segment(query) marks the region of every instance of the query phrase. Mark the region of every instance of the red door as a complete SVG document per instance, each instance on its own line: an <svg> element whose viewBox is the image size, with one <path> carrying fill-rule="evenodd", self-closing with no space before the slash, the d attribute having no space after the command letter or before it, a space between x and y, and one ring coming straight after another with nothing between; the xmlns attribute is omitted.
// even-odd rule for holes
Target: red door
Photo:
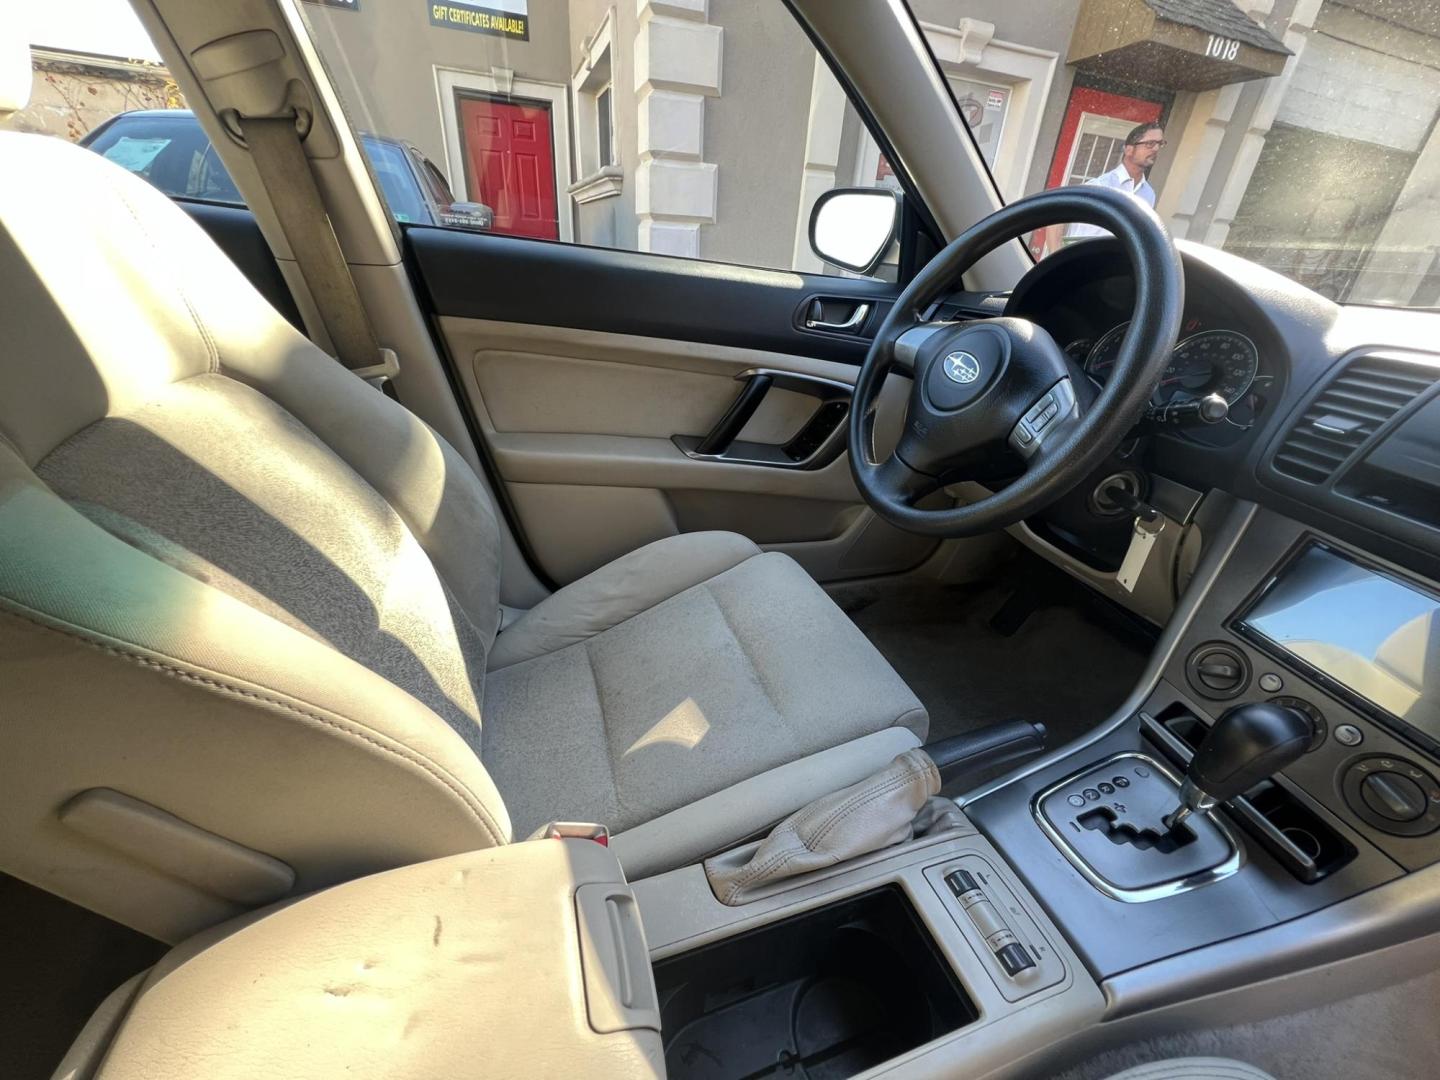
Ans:
<svg viewBox="0 0 1440 1080"><path fill-rule="evenodd" d="M1164 108L1160 102L1078 87L1073 90L1063 119L1046 186L1055 187L1065 184L1065 172L1083 116L1089 114L1123 121L1133 126L1137 123L1158 121Z"/></svg>
<svg viewBox="0 0 1440 1080"><path fill-rule="evenodd" d="M1110 93L1090 88L1076 87L1072 91L1063 119L1046 184L1047 188L1063 186L1067 181L1067 170L1072 164L1072 156L1080 130L1086 119L1117 122L1117 131L1126 132L1137 123L1158 121L1165 107L1161 102ZM1033 256L1039 259L1061 243L1062 228L1053 226L1031 233L1027 242Z"/></svg>
<svg viewBox="0 0 1440 1080"><path fill-rule="evenodd" d="M516 104L486 99L461 98L460 115L467 165L467 181L470 199L489 205L494 211L493 232L547 239L559 239L558 206L549 106Z"/></svg>

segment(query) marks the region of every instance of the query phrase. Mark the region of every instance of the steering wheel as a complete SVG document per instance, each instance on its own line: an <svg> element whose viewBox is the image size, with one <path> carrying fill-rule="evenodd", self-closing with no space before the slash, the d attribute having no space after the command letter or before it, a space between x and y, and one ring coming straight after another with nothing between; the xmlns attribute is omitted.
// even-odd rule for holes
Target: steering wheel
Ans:
<svg viewBox="0 0 1440 1080"><path fill-rule="evenodd" d="M851 472L863 497L881 518L908 532L947 538L978 535L1028 518L1073 488L1112 453L1140 418L1171 357L1183 313L1183 277L1179 256L1160 218L1140 200L1110 188L1076 188L1047 190L1003 207L959 236L923 268L894 303L870 347L855 384L849 422ZM1070 221L1103 226L1118 238L1129 260L1135 283L1134 312L1109 379L1099 394L1084 373L1039 324L1017 317L929 322L922 317L935 301L960 286L962 274L984 255L1031 230ZM1018 477L994 493L961 507L918 508L917 501L940 487L974 477L978 466L1007 453L1023 467ZM893 452L881 463L874 452L875 402L889 370L909 371L913 380L904 427Z"/></svg>

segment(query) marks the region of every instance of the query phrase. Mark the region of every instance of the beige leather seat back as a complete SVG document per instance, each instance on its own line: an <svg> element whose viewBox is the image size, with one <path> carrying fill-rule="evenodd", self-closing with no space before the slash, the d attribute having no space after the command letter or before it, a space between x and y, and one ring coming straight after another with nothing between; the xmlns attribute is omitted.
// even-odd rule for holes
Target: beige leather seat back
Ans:
<svg viewBox="0 0 1440 1080"><path fill-rule="evenodd" d="M477 480L451 448L415 418L343 369L284 322L189 218L149 185L88 152L45 137L0 133L0 773L0 868L170 942L265 899L292 870L289 891L302 891L389 866L507 841L511 826L479 758L484 668L498 616L496 519ZM99 788L125 797L80 799Z"/></svg>

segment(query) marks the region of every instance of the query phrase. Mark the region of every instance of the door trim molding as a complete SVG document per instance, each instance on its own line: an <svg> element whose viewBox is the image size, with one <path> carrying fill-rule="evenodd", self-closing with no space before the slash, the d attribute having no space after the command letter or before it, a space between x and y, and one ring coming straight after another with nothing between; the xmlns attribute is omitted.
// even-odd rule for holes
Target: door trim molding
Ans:
<svg viewBox="0 0 1440 1080"><path fill-rule="evenodd" d="M574 179L571 175L570 118L568 87L562 83L550 83L518 78L507 79L504 86L494 74L445 67L436 64L434 71L448 167L451 178L465 176L465 161L457 106L457 92L468 92L505 99L529 98L548 104L551 110L551 125L560 242L573 242L573 203L568 191Z"/></svg>

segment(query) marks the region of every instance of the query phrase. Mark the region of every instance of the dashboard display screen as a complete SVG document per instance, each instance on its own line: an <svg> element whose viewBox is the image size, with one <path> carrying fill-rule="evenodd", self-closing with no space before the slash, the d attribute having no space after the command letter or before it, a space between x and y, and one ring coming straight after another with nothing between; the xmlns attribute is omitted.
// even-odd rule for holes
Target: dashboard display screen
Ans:
<svg viewBox="0 0 1440 1080"><path fill-rule="evenodd" d="M1431 741L1440 742L1440 599L1313 543L1292 560L1238 621L1239 628L1248 636L1288 656L1420 732Z"/></svg>

